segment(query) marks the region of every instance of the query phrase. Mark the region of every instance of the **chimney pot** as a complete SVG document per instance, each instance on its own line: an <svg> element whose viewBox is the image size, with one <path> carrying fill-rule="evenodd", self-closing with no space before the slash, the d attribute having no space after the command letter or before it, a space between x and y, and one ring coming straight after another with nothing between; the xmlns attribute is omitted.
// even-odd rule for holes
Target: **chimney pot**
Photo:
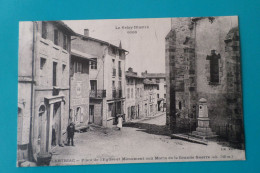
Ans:
<svg viewBox="0 0 260 173"><path fill-rule="evenodd" d="M84 29L84 36L90 37L89 36L89 29Z"/></svg>

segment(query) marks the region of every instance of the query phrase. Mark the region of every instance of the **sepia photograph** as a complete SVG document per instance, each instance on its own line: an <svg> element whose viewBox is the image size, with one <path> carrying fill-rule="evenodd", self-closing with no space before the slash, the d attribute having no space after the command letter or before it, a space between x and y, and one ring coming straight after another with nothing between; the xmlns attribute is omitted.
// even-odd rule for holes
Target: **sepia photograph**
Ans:
<svg viewBox="0 0 260 173"><path fill-rule="evenodd" d="M140 19L73 20L45 21L19 21L18 85L17 159L16 167L54 166L108 164L171 162L217 161L245 160L245 141L242 100L240 41L238 16L223 16L217 17L148 18Z"/></svg>

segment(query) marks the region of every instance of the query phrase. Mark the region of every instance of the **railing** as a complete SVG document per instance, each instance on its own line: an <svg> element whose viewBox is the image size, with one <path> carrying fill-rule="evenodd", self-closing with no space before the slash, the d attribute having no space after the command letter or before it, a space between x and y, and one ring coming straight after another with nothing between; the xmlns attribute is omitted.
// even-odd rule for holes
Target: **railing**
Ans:
<svg viewBox="0 0 260 173"><path fill-rule="evenodd" d="M90 90L90 98L105 98L106 96L106 90Z"/></svg>
<svg viewBox="0 0 260 173"><path fill-rule="evenodd" d="M112 92L112 97L115 98L122 98L123 94L122 96L122 90L120 89L113 89Z"/></svg>
<svg viewBox="0 0 260 173"><path fill-rule="evenodd" d="M116 69L114 67L112 71L113 71L113 72L112 76L116 76Z"/></svg>

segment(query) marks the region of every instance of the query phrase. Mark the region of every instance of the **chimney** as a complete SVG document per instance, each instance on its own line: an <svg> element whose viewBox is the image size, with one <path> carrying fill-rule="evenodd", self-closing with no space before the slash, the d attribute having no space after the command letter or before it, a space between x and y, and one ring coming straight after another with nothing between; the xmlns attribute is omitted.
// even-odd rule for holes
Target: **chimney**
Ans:
<svg viewBox="0 0 260 173"><path fill-rule="evenodd" d="M84 36L89 37L89 29L84 29Z"/></svg>

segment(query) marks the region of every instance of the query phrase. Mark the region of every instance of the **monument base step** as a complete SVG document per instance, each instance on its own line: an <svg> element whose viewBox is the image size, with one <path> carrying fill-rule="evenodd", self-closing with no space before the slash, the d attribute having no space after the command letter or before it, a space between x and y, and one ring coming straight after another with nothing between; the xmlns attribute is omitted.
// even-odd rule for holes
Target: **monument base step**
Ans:
<svg viewBox="0 0 260 173"><path fill-rule="evenodd" d="M207 133L195 131L193 131L192 134L189 135L193 136L197 138L204 139L210 139L215 138L219 135L215 135L217 134L214 132Z"/></svg>
<svg viewBox="0 0 260 173"><path fill-rule="evenodd" d="M171 134L171 138L174 139L179 139L187 141L201 144L206 145L208 144L208 142L200 138L197 138L187 134Z"/></svg>

